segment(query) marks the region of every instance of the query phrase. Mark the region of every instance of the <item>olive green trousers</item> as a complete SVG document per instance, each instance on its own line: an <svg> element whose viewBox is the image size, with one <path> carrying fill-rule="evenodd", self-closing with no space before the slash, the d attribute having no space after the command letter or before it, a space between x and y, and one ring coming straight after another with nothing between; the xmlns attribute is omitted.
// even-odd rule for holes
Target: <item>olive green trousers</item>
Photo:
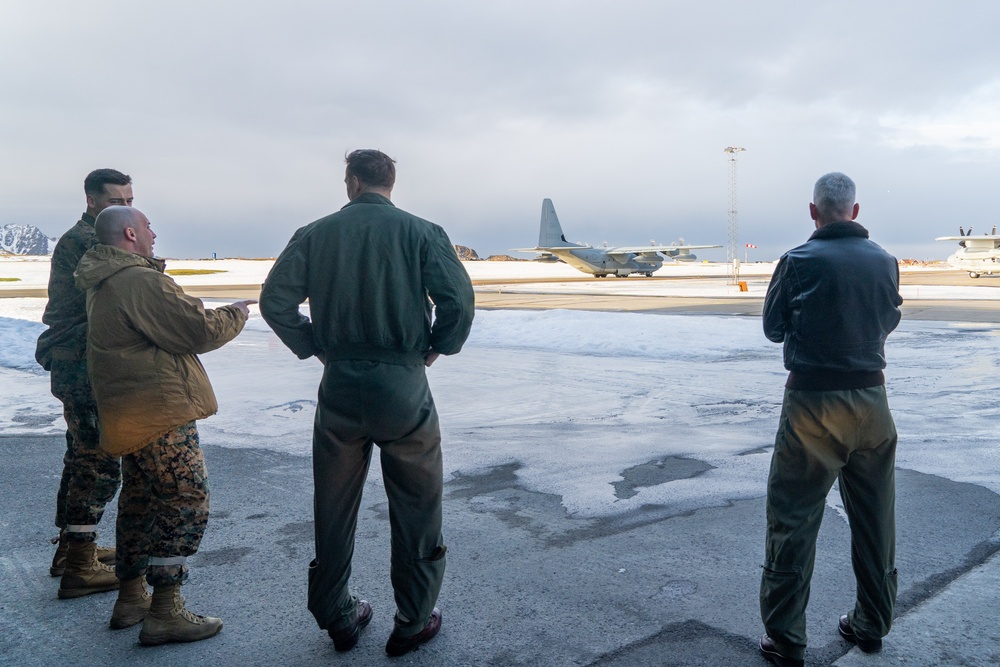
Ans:
<svg viewBox="0 0 1000 667"><path fill-rule="evenodd" d="M320 627L335 630L349 626L355 618L358 598L348 589L358 515L374 444L379 447L381 468L388 504L391 539L391 579L396 606L395 633L400 636L414 635L425 627L437 600L445 571L445 549L441 532L443 477L439 422L423 366L408 366L369 361L328 361L320 389L314 428L313 452L316 558L309 568L309 608Z"/></svg>
<svg viewBox="0 0 1000 667"><path fill-rule="evenodd" d="M897 435L883 386L862 389L831 391L785 390L781 416L772 457L767 490L767 533L760 596L761 615L767 633L786 657L803 659L806 645L806 612L815 560L816 542L829 491L837 480L850 525L852 562L857 586L855 607L848 615L855 634L862 639L878 639L887 634L891 626L897 588L895 557L895 491L894 468ZM836 627L836 619L831 619L831 631Z"/></svg>

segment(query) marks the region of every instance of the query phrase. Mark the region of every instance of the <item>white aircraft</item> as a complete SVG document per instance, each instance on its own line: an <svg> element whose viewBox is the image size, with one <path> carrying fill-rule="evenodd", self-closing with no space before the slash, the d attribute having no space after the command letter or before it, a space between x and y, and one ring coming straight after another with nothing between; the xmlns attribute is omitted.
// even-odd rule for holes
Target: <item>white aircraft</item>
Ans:
<svg viewBox="0 0 1000 667"><path fill-rule="evenodd" d="M949 236L935 238L939 241L958 241L960 248L947 259L948 264L956 268L968 271L971 278L978 278L981 274L991 275L995 273L1000 273L1000 238L997 234L997 229L995 224L991 233L980 236L972 236L972 228L966 233L960 225L960 233L959 237Z"/></svg>
<svg viewBox="0 0 1000 667"><path fill-rule="evenodd" d="M650 246L594 248L590 245L568 242L564 235L551 200L546 198L542 204L538 247L515 249L514 252L536 252L541 254L535 261L549 262L562 261L583 272L602 278L612 274L622 279L635 272L649 277L662 266L665 256L675 261L690 262L698 259L690 250L723 247L718 245L685 245L682 241L669 245L657 245L653 241Z"/></svg>

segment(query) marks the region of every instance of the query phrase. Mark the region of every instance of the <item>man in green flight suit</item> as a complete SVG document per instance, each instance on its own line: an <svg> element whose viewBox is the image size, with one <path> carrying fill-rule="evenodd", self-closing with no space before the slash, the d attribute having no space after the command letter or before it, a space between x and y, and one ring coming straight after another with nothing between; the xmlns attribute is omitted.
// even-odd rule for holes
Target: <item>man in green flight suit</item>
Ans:
<svg viewBox="0 0 1000 667"><path fill-rule="evenodd" d="M87 207L80 220L60 238L52 254L47 304L42 319L49 328L38 337L35 360L51 373L52 394L62 402L67 426L64 466L57 496L55 523L60 530L58 546L49 571L52 576L61 576L59 598L71 598L115 589L119 586L113 568L104 564L115 562L115 550L96 547L96 529L107 503L114 497L120 482L120 466L118 458L99 450L99 420L87 369L86 354L87 317L85 291L75 287L73 274L82 256L98 242L94 226L96 217L109 206L132 206L133 196L130 176L113 169L99 169L89 173L84 182Z"/></svg>
<svg viewBox="0 0 1000 667"><path fill-rule="evenodd" d="M397 609L393 629L385 649L390 656L402 655L435 637L441 626L441 613L435 606L443 578L446 548L441 535L443 474L438 416L424 372L440 355L458 354L470 331L475 308L471 282L443 228L396 208L389 199L395 180L394 160L378 150L358 150L348 154L345 181L350 202L339 211L299 229L278 258L263 287L260 306L263 318L298 358L318 357L324 366L313 436L316 557L309 569L309 607L320 627L328 631L338 651L351 650L372 616L371 605L351 594L349 583L357 517L373 446L378 444L389 507L392 546L391 577ZM308 298L311 319L300 314L299 306Z"/></svg>

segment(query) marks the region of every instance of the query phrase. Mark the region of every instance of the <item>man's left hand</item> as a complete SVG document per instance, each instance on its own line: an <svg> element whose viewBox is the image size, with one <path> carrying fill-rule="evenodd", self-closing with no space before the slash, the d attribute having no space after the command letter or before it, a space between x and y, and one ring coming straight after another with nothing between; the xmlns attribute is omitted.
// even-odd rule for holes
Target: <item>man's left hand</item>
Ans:
<svg viewBox="0 0 1000 667"><path fill-rule="evenodd" d="M425 367L431 367L434 362L441 354L431 351L425 356Z"/></svg>

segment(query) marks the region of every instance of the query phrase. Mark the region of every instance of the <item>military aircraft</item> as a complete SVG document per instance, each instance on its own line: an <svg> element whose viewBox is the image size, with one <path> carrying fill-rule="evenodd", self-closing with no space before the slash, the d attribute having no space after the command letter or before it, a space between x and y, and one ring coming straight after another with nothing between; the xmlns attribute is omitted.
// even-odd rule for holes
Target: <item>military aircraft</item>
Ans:
<svg viewBox="0 0 1000 667"><path fill-rule="evenodd" d="M582 272L601 278L611 275L624 278L633 273L638 273L649 277L662 266L665 256L675 261L690 262L698 259L690 250L723 247L718 245L685 245L682 241L669 245L656 245L654 241L648 246L622 247L603 247L597 248L584 244L570 242L566 240L551 200L546 197L542 204L538 247L514 249L514 252L535 252L541 255L534 261L549 262L563 261Z"/></svg>
<svg viewBox="0 0 1000 667"><path fill-rule="evenodd" d="M969 272L970 278L977 278L982 274L991 275L995 273L1000 273L1000 238L997 234L997 229L995 224L991 233L980 236L972 236L972 227L966 233L963 228L959 227L960 233L959 237L949 236L935 238L939 241L958 241L960 248L947 259L947 263L952 266Z"/></svg>

